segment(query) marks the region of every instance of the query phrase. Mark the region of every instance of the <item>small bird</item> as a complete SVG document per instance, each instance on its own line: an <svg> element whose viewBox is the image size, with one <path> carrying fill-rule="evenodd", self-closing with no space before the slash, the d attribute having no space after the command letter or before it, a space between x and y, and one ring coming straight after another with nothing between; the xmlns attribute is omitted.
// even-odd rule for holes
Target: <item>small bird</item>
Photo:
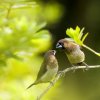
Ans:
<svg viewBox="0 0 100 100"><path fill-rule="evenodd" d="M85 58L85 55L83 51L81 50L80 46L73 41L65 38L60 40L59 40L56 45L56 49L57 48L64 50L66 55L67 55L69 62L73 65L71 66L78 65L85 65L86 67L86 69L88 69L88 65L84 62Z"/></svg>
<svg viewBox="0 0 100 100"><path fill-rule="evenodd" d="M34 85L41 83L44 83L51 82L51 81L56 75L58 71L58 62L55 56L56 52L55 50L50 50L45 54L43 62L40 68L39 72L37 76L37 78L34 83L32 83L29 87L28 85L27 89L33 86Z"/></svg>

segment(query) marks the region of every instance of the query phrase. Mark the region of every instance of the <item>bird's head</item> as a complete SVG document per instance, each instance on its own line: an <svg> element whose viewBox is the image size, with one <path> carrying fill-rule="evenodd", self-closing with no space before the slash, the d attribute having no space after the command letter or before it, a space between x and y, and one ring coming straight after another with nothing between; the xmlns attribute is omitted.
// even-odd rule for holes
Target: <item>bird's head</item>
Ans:
<svg viewBox="0 0 100 100"><path fill-rule="evenodd" d="M46 52L45 57L49 59L50 58L55 58L56 50L50 50Z"/></svg>
<svg viewBox="0 0 100 100"><path fill-rule="evenodd" d="M57 61L55 55L56 54L56 50L48 50L50 51L46 52L45 57L47 63L49 64L53 63L57 63Z"/></svg>
<svg viewBox="0 0 100 100"><path fill-rule="evenodd" d="M74 42L74 41L66 39L66 38L59 40L56 45L57 50L58 49L65 50L68 52L70 52L74 50L78 47L80 46L78 45Z"/></svg>
<svg viewBox="0 0 100 100"><path fill-rule="evenodd" d="M55 57L56 51L57 50L49 50L47 53L47 55L54 55Z"/></svg>
<svg viewBox="0 0 100 100"><path fill-rule="evenodd" d="M61 39L57 42L56 47L58 49L63 49L63 50L67 48L68 46L68 41L65 39Z"/></svg>

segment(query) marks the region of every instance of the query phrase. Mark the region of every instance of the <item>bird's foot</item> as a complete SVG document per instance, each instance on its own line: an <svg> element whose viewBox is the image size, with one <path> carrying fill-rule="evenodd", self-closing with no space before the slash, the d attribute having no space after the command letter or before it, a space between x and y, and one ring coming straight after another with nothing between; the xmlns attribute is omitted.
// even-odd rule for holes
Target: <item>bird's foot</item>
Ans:
<svg viewBox="0 0 100 100"><path fill-rule="evenodd" d="M65 72L64 71L60 71L56 74L59 74L64 77L65 76Z"/></svg>
<svg viewBox="0 0 100 100"><path fill-rule="evenodd" d="M87 71L86 68L81 69L83 70L83 72Z"/></svg>
<svg viewBox="0 0 100 100"><path fill-rule="evenodd" d="M84 62L83 63L82 61L83 65L87 66L82 70L86 71L89 70L89 66Z"/></svg>
<svg viewBox="0 0 100 100"><path fill-rule="evenodd" d="M72 72L75 73L77 67L73 65L72 64L73 70Z"/></svg>
<svg viewBox="0 0 100 100"><path fill-rule="evenodd" d="M83 72L88 71L90 69L88 68L87 67L83 69Z"/></svg>
<svg viewBox="0 0 100 100"><path fill-rule="evenodd" d="M90 69L89 68L87 65L85 69L86 71Z"/></svg>
<svg viewBox="0 0 100 100"><path fill-rule="evenodd" d="M85 66L87 67L83 68L83 72L87 71L88 69L89 71L89 66L84 62L79 62L81 63L77 63L77 65L81 66Z"/></svg>
<svg viewBox="0 0 100 100"><path fill-rule="evenodd" d="M51 81L49 81L52 86L54 86L54 83Z"/></svg>
<svg viewBox="0 0 100 100"><path fill-rule="evenodd" d="M75 69L71 72L74 73L75 73L76 69Z"/></svg>

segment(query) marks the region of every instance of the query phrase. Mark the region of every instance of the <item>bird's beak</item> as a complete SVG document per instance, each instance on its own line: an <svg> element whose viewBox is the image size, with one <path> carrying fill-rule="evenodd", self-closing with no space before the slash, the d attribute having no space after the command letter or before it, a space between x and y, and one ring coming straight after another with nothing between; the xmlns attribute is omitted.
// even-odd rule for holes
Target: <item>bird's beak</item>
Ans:
<svg viewBox="0 0 100 100"><path fill-rule="evenodd" d="M62 48L62 45L58 43L56 45L57 50L58 48Z"/></svg>

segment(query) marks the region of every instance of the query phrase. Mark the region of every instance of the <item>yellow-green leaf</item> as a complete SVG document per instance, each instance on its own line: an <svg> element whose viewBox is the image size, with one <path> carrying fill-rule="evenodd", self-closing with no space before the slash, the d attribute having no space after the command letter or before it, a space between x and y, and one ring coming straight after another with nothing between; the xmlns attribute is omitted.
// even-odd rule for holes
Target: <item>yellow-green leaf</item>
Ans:
<svg viewBox="0 0 100 100"><path fill-rule="evenodd" d="M83 36L82 41L83 43L84 41L85 40L89 33L87 33Z"/></svg>

